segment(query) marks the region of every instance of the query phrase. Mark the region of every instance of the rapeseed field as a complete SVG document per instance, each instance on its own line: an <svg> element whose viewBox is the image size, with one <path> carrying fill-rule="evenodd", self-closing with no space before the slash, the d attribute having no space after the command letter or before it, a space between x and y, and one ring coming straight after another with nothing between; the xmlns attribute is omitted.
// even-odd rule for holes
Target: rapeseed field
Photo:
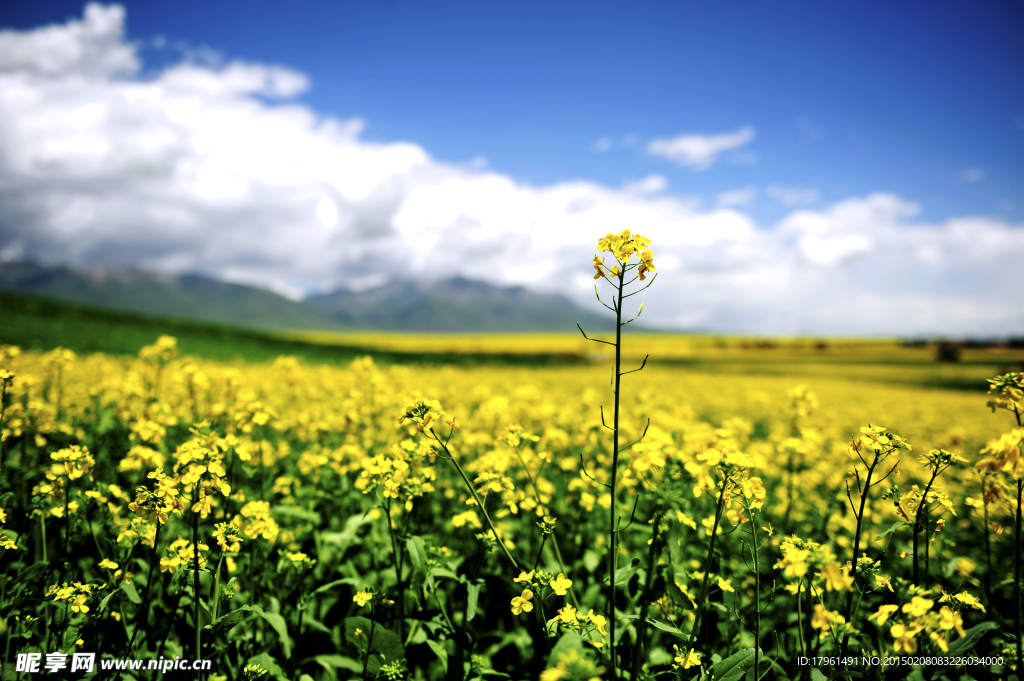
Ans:
<svg viewBox="0 0 1024 681"><path fill-rule="evenodd" d="M701 372L685 365L646 363L642 334L629 337L622 303L657 274L648 241L627 231L602 238L594 268L620 332L593 345L604 358L578 365L537 368L379 365L367 356L340 368L283 356L270 363L209 361L180 355L174 337L160 337L133 357L0 347L0 523L0 628L5 652L2 678L17 678L13 660L35 654L59 672L62 656L94 652L96 659L209 660L210 679L655 679L988 678L1020 669L1020 488L1024 473L1024 373L1006 373L969 393L818 375L799 385L786 375ZM119 671L123 678L151 678L153 671Z"/></svg>

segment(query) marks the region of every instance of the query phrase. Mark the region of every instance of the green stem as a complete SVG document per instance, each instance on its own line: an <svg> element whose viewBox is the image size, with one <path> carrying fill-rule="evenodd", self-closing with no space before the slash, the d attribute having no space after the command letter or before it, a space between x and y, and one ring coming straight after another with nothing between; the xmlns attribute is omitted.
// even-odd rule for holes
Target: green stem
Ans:
<svg viewBox="0 0 1024 681"><path fill-rule="evenodd" d="M722 487L717 504L715 519L710 540L701 590L699 603L687 647L687 655L685 659L689 659L689 655L694 649L696 637L698 633L702 615L706 601L712 560L717 533L717 529L724 509L724 497L729 482L727 476L723 476Z"/></svg>
<svg viewBox="0 0 1024 681"><path fill-rule="evenodd" d="M453 463L473 497L484 516L490 530L515 570L519 570L519 566L500 537L491 519L472 484L462 468L457 461L445 442L440 439L437 434L432 431L433 437L444 449L448 459Z"/></svg>
<svg viewBox="0 0 1024 681"><path fill-rule="evenodd" d="M1022 649L1021 596L1021 541L1022 519L1022 493L1024 493L1024 479L1017 479L1017 503L1015 523L1015 551L1014 574L1014 617L1017 665L1018 672L1024 668L1024 657Z"/></svg>
<svg viewBox="0 0 1024 681"><path fill-rule="evenodd" d="M371 619L371 626L366 649L363 660L363 674L364 680L369 680L368 667L368 660L373 639L376 621Z"/></svg>
<svg viewBox="0 0 1024 681"><path fill-rule="evenodd" d="M662 548L658 532L661 517L660 513L654 517L652 540L649 549L646 572L645 588L637 632L637 640L634 647L633 661L631 679L638 679L643 662L646 657L646 644L647 616L651 602L650 597L654 579L656 560Z"/></svg>
<svg viewBox="0 0 1024 681"><path fill-rule="evenodd" d="M402 576L401 556L396 540L390 511L391 507L391 497L387 497L387 502L385 508L386 522L388 527L396 573L396 587L398 603L398 610L397 614L398 620L398 638L402 638L404 618L404 592L401 588Z"/></svg>
<svg viewBox="0 0 1024 681"><path fill-rule="evenodd" d="M199 565L199 557L200 553L198 529L199 521L199 511L193 511L192 523L194 556L193 557L193 596L194 600L195 660L202 660L201 651L201 633L202 625L200 619ZM198 499L200 492L200 484L197 480L195 495L196 499L195 503L199 503Z"/></svg>
<svg viewBox="0 0 1024 681"><path fill-rule="evenodd" d="M754 566L755 590L755 635L753 675L754 681L758 681L759 657L760 650L759 646L760 624L761 620L760 593L759 547L757 543L756 530L757 524L754 519L754 512L745 496L744 501L747 507L747 511L751 523L752 545L752 550Z"/></svg>
<svg viewBox="0 0 1024 681"><path fill-rule="evenodd" d="M2 470L4 466L4 459L3 452L4 448L3 425L5 415L9 381L5 380L3 382L2 392L0 392L0 470ZM9 633L8 635L8 642L9 640ZM7 658L5 655L5 661Z"/></svg>
<svg viewBox="0 0 1024 681"><path fill-rule="evenodd" d="M938 476L940 469L936 467L923 494L915 515L913 531L913 570L912 575L914 584L919 586L918 557L918 540L919 534L923 529L921 521L922 514L927 505L927 496L934 481Z"/></svg>
<svg viewBox="0 0 1024 681"><path fill-rule="evenodd" d="M616 327L614 381L613 442L610 490L609 529L610 538L609 567L610 597L608 604L609 644L609 652L612 668L612 679L617 681L618 677L615 630L615 608L616 592L615 577L617 553L616 504L617 471L619 447L620 395L621 371L621 345L623 293L625 272L625 265L620 263L620 270L618 274L617 297L613 297L613 304L616 314Z"/></svg>
<svg viewBox="0 0 1024 681"><path fill-rule="evenodd" d="M136 613L133 624L133 628L132 635L126 650L125 655L122 659L126 659L132 653L134 644L139 628L141 618L146 614L153 581L154 581L154 569L157 565L157 552L159 532L161 528L161 523L157 521L154 537L153 547L146 586L141 607ZM126 563L125 571L128 567Z"/></svg>

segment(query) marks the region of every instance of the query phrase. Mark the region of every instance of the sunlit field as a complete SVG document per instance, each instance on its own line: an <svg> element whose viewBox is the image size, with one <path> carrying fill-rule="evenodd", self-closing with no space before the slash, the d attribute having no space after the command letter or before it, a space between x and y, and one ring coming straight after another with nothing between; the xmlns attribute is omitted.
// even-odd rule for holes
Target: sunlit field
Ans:
<svg viewBox="0 0 1024 681"><path fill-rule="evenodd" d="M132 660L174 671L178 660L207 660L203 678L361 679L682 679L983 678L1009 673L1020 659L1019 560L1023 373L1013 373L1019 348L963 349L956 361L937 363L935 349L887 341L709 338L627 333L616 374L614 338L402 336L382 335L302 339L420 353L579 355L578 361L540 366L377 362L367 356L339 366L284 355L268 362L189 357L169 335L128 355L0 347L2 511L0 599L6 659L63 669L60 655L95 654L97 675L151 679L152 670L131 668ZM623 295L626 274L652 261L640 238L635 262L621 240L602 241L622 269L596 269ZM19 678L6 662L2 678Z"/></svg>

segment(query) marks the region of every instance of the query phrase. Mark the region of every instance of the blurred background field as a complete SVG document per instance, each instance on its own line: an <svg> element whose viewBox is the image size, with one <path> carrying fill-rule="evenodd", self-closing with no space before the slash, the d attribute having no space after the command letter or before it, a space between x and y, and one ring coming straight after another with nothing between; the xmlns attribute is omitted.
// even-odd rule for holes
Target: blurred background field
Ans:
<svg viewBox="0 0 1024 681"><path fill-rule="evenodd" d="M588 341L579 333L420 333L384 331L329 332L325 331L270 331L125 312L0 291L0 343L45 351L61 345L81 354L99 352L134 356L140 348L162 334L176 336L182 354L214 360L269 361L281 355L292 355L312 363L346 364L357 356L373 356L376 362L436 366L578 367L606 371L610 361L609 346ZM981 393L987 389L986 378L1020 369L1024 352L1018 343L960 343L891 339L819 338L767 338L649 332L628 327L624 333L623 359L636 365L649 355L645 376L669 376L724 380L751 386L805 382L817 386L841 382L856 390L871 389L878 395L900 388ZM612 338L597 332L594 338Z"/></svg>

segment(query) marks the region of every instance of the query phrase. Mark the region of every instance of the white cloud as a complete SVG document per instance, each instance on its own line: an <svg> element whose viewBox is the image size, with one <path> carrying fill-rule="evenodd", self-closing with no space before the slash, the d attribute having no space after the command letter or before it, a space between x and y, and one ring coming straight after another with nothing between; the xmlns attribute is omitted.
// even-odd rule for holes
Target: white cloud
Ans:
<svg viewBox="0 0 1024 681"><path fill-rule="evenodd" d="M681 165L704 171L711 166L722 152L740 148L754 139L755 133L751 126L746 126L733 133L714 135L681 135L674 138L652 140L646 148L649 153L667 158Z"/></svg>
<svg viewBox="0 0 1024 681"><path fill-rule="evenodd" d="M719 193L716 200L719 207L739 206L751 203L756 197L758 192L756 188L752 186L740 189L727 191Z"/></svg>
<svg viewBox="0 0 1024 681"><path fill-rule="evenodd" d="M592 150L596 153L601 153L606 152L612 149L614 145L612 138L606 136L595 141L592 145Z"/></svg>
<svg viewBox="0 0 1024 681"><path fill-rule="evenodd" d="M88 265L142 265L170 271L200 270L234 281L260 284L291 295L337 286L367 287L395 277L466 277L564 292L593 310L590 263L598 235L627 228L651 237L660 279L643 294L646 323L762 333L1024 333L1016 265L1024 256L1024 225L964 216L933 224L915 222L920 207L890 193L855 197L815 210L794 210L776 225L758 225L739 209L757 193L751 188L722 193L714 210L701 210L699 201L665 194L667 180L656 174L617 189L579 180L531 187L478 163L442 163L413 142L373 143L361 139L363 121L326 118L290 99L309 84L302 74L280 67L240 62L199 64L189 59L149 78L140 78L138 57L123 36L123 10L90 5L83 20L33 31L0 33L0 260L26 257ZM729 143L682 144L678 158L693 164L711 163L725 147L734 148L740 130Z"/></svg>
<svg viewBox="0 0 1024 681"><path fill-rule="evenodd" d="M817 190L813 189L804 189L780 186L782 185L773 184L766 187L765 193L778 201L783 205L791 207L815 203L820 199Z"/></svg>
<svg viewBox="0 0 1024 681"><path fill-rule="evenodd" d="M981 168L976 167L967 169L961 174L961 180L967 183L975 183L984 180L986 176L985 171Z"/></svg>
<svg viewBox="0 0 1024 681"><path fill-rule="evenodd" d="M629 183L623 186L623 191L633 194L638 194L643 195L660 193L666 189L668 185L668 181L663 175L651 174L638 181Z"/></svg>

